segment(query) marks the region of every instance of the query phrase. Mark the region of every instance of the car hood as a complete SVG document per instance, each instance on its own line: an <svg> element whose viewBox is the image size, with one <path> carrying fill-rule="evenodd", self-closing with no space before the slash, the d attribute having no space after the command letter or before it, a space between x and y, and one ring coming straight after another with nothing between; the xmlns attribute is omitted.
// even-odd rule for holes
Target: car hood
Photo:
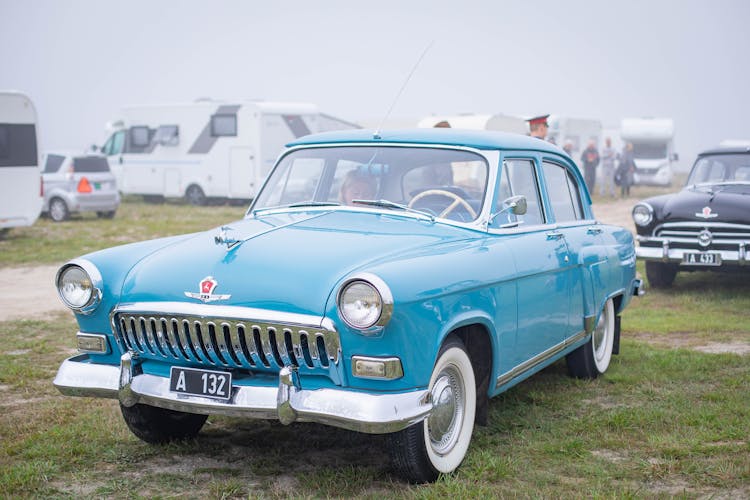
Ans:
<svg viewBox="0 0 750 500"><path fill-rule="evenodd" d="M666 198L662 207L660 219L671 222L684 221L721 222L744 224L750 224L750 218L748 208L750 204L750 186L691 186L672 196Z"/></svg>
<svg viewBox="0 0 750 500"><path fill-rule="evenodd" d="M330 211L324 212L287 213L250 218L229 224L224 232L227 238L241 241L231 248L214 240L221 233L218 228L176 242L146 257L131 269L123 284L120 303L168 301L202 304L200 283L210 276L216 283L208 300L211 304L241 306L323 316L327 300L337 283L353 272L390 259L414 249L432 245L441 245L465 238L469 230L419 219L371 212Z"/></svg>

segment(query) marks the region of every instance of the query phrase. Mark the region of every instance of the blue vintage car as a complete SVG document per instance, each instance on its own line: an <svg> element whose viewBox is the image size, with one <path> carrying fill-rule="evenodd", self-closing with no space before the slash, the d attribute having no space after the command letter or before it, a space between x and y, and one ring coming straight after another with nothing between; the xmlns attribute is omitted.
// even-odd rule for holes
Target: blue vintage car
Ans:
<svg viewBox="0 0 750 500"><path fill-rule="evenodd" d="M564 356L572 376L593 378L605 372L619 347L619 315L638 291L633 238L627 230L596 222L582 177L572 160L554 145L531 137L499 133L430 129L386 132L357 130L306 136L291 145L280 158L244 218L211 231L132 244L92 253L62 265L56 277L60 297L76 313L78 354L63 363L53 384L65 395L118 398L126 424L137 437L153 443L195 436L211 414L278 420L285 424L305 420L368 433L389 433L394 469L409 481L425 482L456 469L466 455L475 423L486 423L489 400Z"/></svg>

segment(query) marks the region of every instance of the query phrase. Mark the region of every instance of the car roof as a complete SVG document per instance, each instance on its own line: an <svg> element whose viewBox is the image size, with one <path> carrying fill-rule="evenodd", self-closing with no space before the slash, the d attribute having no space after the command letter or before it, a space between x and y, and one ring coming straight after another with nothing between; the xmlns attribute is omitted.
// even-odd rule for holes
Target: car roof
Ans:
<svg viewBox="0 0 750 500"><path fill-rule="evenodd" d="M304 145L348 143L352 142L377 144L382 143L427 144L461 146L479 149L530 150L554 153L567 156L564 151L552 143L532 137L518 134L494 131L442 128L417 128L413 129L391 130L378 131L363 129L346 130L306 135L286 145L289 147Z"/></svg>
<svg viewBox="0 0 750 500"><path fill-rule="evenodd" d="M750 146L733 146L731 147L718 147L703 151L697 156L700 156L718 154L739 154L750 153Z"/></svg>

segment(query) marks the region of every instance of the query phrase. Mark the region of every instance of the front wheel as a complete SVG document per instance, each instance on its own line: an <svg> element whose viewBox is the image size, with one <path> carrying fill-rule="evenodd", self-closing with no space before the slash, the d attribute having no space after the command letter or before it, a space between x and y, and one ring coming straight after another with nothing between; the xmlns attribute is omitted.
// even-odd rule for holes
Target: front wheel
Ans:
<svg viewBox="0 0 750 500"><path fill-rule="evenodd" d="M188 203L195 206L202 206L206 204L206 197L204 192L200 186L193 184L188 187L186 191L185 197Z"/></svg>
<svg viewBox="0 0 750 500"><path fill-rule="evenodd" d="M201 415L160 408L142 404L137 404L129 408L121 404L120 406L123 417L128 427L133 434L145 442L156 444L195 437L199 432L207 419L207 415Z"/></svg>
<svg viewBox="0 0 750 500"><path fill-rule="evenodd" d="M646 273L649 284L654 288L669 288L673 284L679 267L675 264L669 264L657 262L647 261L645 265Z"/></svg>
<svg viewBox="0 0 750 500"><path fill-rule="evenodd" d="M598 320L597 324L589 342L567 355L566 359L569 373L572 377L593 379L604 373L608 369L613 351L615 332L615 318L613 301L610 297L606 302Z"/></svg>
<svg viewBox="0 0 750 500"><path fill-rule="evenodd" d="M391 458L395 472L410 482L419 483L436 481L440 473L452 473L462 462L466 454L472 436L476 407L476 395L475 376L471 361L462 342L457 339L451 339L442 346L431 376L429 388L432 399L433 409L427 419L421 422L389 436Z"/></svg>

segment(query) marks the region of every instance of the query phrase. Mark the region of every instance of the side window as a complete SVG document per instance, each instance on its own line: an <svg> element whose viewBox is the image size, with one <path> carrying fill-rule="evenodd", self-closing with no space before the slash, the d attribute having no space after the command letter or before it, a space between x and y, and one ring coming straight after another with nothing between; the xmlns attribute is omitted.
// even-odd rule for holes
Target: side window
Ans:
<svg viewBox="0 0 750 500"><path fill-rule="evenodd" d="M521 195L525 196L527 203L527 213L522 215L515 215L505 212L493 220L493 226L498 227L504 224L518 222L525 226L536 225L544 223L536 175L533 160L509 159L504 161L499 181L498 192L496 198L498 205L494 211L498 212L504 209L503 201L512 196Z"/></svg>
<svg viewBox="0 0 750 500"><path fill-rule="evenodd" d="M60 155L53 154L49 154L46 159L43 173L54 173L58 171L63 162L65 158L64 156Z"/></svg>
<svg viewBox="0 0 750 500"><path fill-rule="evenodd" d="M154 143L164 146L177 146L179 143L179 127L176 125L162 125L158 127L154 136Z"/></svg>
<svg viewBox="0 0 750 500"><path fill-rule="evenodd" d="M237 136L237 119L235 114L216 114L211 116L211 134L213 137L230 136Z"/></svg>
<svg viewBox="0 0 750 500"><path fill-rule="evenodd" d="M543 170L552 211L556 222L563 222L579 220L582 218L582 211L579 193L576 183L569 173L563 166L545 161L543 164Z"/></svg>
<svg viewBox="0 0 750 500"><path fill-rule="evenodd" d="M142 149L148 147L151 141L151 136L150 129L146 126L135 126L130 128L130 145L134 148Z"/></svg>
<svg viewBox="0 0 750 500"><path fill-rule="evenodd" d="M18 167L22 166L35 167L39 167L37 152L36 133L34 124L6 124L0 124L0 167Z"/></svg>

